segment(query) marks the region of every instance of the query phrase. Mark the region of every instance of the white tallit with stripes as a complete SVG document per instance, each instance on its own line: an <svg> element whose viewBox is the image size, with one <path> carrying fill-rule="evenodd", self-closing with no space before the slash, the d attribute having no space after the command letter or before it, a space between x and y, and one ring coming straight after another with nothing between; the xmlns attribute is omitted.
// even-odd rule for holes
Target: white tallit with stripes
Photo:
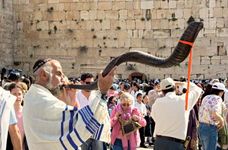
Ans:
<svg viewBox="0 0 228 150"><path fill-rule="evenodd" d="M29 149L34 150L67 150L78 149L81 144L91 137L97 140L100 140L109 143L110 141L110 122L107 108L107 104L101 99L101 95L99 91L97 91L97 95L93 101L90 106L85 107L79 110L75 107L69 106L55 97L45 88L37 84L33 84L25 96L24 100L23 115L24 123L24 127Z"/></svg>
<svg viewBox="0 0 228 150"><path fill-rule="evenodd" d="M4 90L1 86L0 89L0 150L4 150L6 149L6 145L8 132L10 116L10 110L13 109L14 109L14 103L16 99L17 98L9 93L11 92Z"/></svg>

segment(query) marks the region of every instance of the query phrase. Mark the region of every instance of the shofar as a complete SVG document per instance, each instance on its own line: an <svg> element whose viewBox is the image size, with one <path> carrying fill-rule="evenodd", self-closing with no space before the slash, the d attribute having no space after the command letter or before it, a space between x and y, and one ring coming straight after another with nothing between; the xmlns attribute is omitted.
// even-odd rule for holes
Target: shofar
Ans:
<svg viewBox="0 0 228 150"><path fill-rule="evenodd" d="M162 68L166 68L177 65L184 61L186 59L190 52L192 46L188 44L184 44L184 43L179 41L185 41L193 44L199 32L203 27L203 23L201 22L191 22L186 29L180 39L172 54L167 58L162 58L156 57L147 53L139 51L128 52L121 55L113 59L106 67L103 71L101 75L106 76L113 67L125 62L135 62L145 64L151 66ZM97 81L94 82L88 85L64 85L65 88L84 89L90 90L94 90L97 89Z"/></svg>

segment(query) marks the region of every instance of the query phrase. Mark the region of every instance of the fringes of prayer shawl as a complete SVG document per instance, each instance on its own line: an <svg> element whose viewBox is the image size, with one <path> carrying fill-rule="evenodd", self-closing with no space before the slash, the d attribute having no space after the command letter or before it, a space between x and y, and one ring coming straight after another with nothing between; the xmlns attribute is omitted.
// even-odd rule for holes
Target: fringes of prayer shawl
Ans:
<svg viewBox="0 0 228 150"><path fill-rule="evenodd" d="M77 150L79 145L83 144L89 137L95 138L93 139L99 140L102 132L103 128L104 125L99 123L94 117L94 115L89 106L87 106L83 108L79 110L78 110L75 106L73 110L68 110L68 106L62 113L61 130L61 135L59 139L63 148L66 150L70 149L74 148L73 149ZM70 116L69 118L71 119L67 120L66 121L66 116ZM69 130L67 132L67 126L69 126Z"/></svg>

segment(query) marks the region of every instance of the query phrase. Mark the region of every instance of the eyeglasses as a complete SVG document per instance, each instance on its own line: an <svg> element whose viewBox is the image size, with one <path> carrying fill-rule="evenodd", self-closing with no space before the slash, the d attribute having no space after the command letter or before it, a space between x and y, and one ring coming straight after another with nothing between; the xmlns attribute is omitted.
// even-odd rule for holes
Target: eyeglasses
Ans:
<svg viewBox="0 0 228 150"><path fill-rule="evenodd" d="M121 105L125 107L127 106L128 107L131 105L128 103L122 103Z"/></svg>

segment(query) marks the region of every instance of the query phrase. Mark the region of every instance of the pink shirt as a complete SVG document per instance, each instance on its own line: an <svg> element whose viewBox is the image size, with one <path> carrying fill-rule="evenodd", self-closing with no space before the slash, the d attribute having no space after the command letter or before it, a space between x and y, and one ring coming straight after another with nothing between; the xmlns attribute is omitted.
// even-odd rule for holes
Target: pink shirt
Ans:
<svg viewBox="0 0 228 150"><path fill-rule="evenodd" d="M117 104L119 105L116 105L111 114L111 125L112 129L111 138L111 144L113 145L116 139L117 138L122 140L122 142L124 150L127 150L128 148L128 139L130 142L130 149L132 150L136 150L136 148L140 141L139 135L138 131L136 131L132 133L127 136L124 136L121 131L121 126L118 120L116 120L115 116L117 112L121 112L122 111L121 104ZM138 109L134 107L129 107L129 108L125 114L136 115L140 117L139 120L139 124L144 127L145 125L146 127L146 121L143 117ZM122 116L124 116L123 114Z"/></svg>

